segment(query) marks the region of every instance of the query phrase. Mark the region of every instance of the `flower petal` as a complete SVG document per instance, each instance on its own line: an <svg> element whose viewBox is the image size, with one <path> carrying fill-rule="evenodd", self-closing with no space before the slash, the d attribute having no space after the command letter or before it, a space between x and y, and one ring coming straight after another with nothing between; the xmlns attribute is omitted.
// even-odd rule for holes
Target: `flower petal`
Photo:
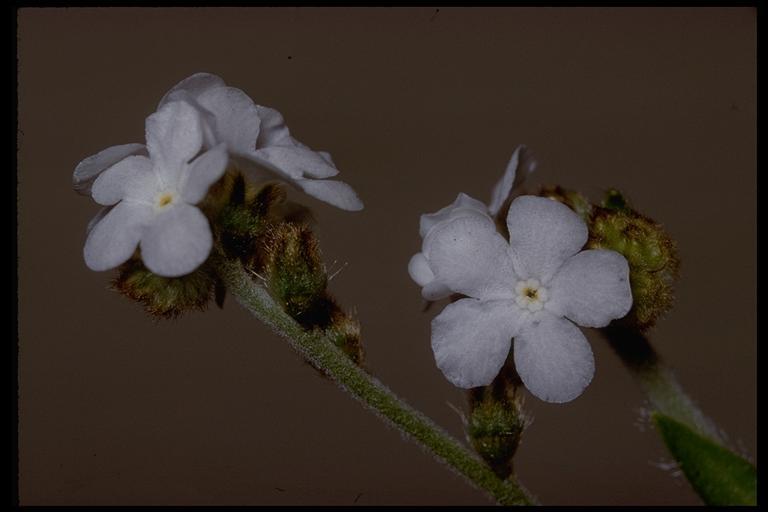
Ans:
<svg viewBox="0 0 768 512"><path fill-rule="evenodd" d="M337 175L339 171L331 165L318 153L308 149L297 146L270 146L256 151L250 156L256 161L261 164L285 174L294 179L298 179L303 177L326 178Z"/></svg>
<svg viewBox="0 0 768 512"><path fill-rule="evenodd" d="M90 194L92 184L95 179L105 170L118 162L131 155L146 154L146 147L142 144L127 144L109 147L94 155L88 157L83 160L77 165L73 174L73 188L78 192L84 195Z"/></svg>
<svg viewBox="0 0 768 512"><path fill-rule="evenodd" d="M424 286L434 280L434 275L430 267L428 262L423 253L416 253L410 260L408 266L408 271L410 276L415 282L421 286Z"/></svg>
<svg viewBox="0 0 768 512"><path fill-rule="evenodd" d="M565 262L553 279L550 286L552 299L546 304L548 308L585 327L603 327L609 324L611 320L621 318L628 313L632 305L632 298L627 260L617 252L606 250L587 250L574 255Z"/></svg>
<svg viewBox="0 0 768 512"><path fill-rule="evenodd" d="M361 211L364 207L363 203L359 198L353 189L347 184L342 182L330 180L298 179L293 181L305 192L309 195L343 210L352 211Z"/></svg>
<svg viewBox="0 0 768 512"><path fill-rule="evenodd" d="M509 301L485 301L469 298L465 298L448 305L432 322L431 343L437 365L451 383L462 388L470 388L490 384L504 364L509 352L512 337L517 333L522 324L521 310Z"/></svg>
<svg viewBox="0 0 768 512"><path fill-rule="evenodd" d="M521 267L517 269L522 273L521 278L537 278L545 284L567 259L578 252L586 242L588 234L587 226L576 213L563 204L551 199L534 196L520 196L511 203L507 218L507 223L510 235L510 246Z"/></svg>
<svg viewBox="0 0 768 512"><path fill-rule="evenodd" d="M492 216L496 216L499 211L509 197L513 189L519 186L536 167L537 163L533 158L527 147L523 145L519 145L515 149L506 168L504 173L501 178L493 188L491 201L488 209Z"/></svg>
<svg viewBox="0 0 768 512"><path fill-rule="evenodd" d="M445 207L434 213L421 215L419 231L422 238L425 237L431 228L439 223L446 221L450 219L468 215L476 215L490 219L486 205L466 194L460 193L451 205Z"/></svg>
<svg viewBox="0 0 768 512"><path fill-rule="evenodd" d="M152 224L145 231L140 242L142 258L146 266L155 274L167 277L175 277L190 273L202 264L207 258L212 247L212 235L208 221L199 209L193 206L180 202L161 214L157 215Z"/></svg>
<svg viewBox="0 0 768 512"><path fill-rule="evenodd" d="M91 270L102 271L117 267L129 259L137 247L146 223L148 222L152 215L151 206L127 201L122 201L110 210L89 232L84 248L84 256L86 264Z"/></svg>
<svg viewBox="0 0 768 512"><path fill-rule="evenodd" d="M444 284L437 280L435 280L425 285L422 289L421 293L423 298L428 301L434 301L449 297L452 293L451 289Z"/></svg>
<svg viewBox="0 0 768 512"><path fill-rule="evenodd" d="M594 373L594 360L591 348L584 335L574 323L545 311L538 314L521 329L514 342L514 360L517 371L525 385L532 394L545 401L559 403L568 402L579 396L591 381Z"/></svg>
<svg viewBox="0 0 768 512"><path fill-rule="evenodd" d="M209 73L201 72L192 75L179 82L164 95L158 106L158 110L167 103L174 100L170 97L179 91L183 91L195 99L209 89L217 88L226 86L224 80L217 76Z"/></svg>
<svg viewBox="0 0 768 512"><path fill-rule="evenodd" d="M182 191L182 197L186 203L196 204L202 200L206 195L210 186L218 180L224 173L226 169L228 160L228 155L226 149L226 145L223 143L201 155L192 162L186 174L187 178Z"/></svg>
<svg viewBox="0 0 768 512"><path fill-rule="evenodd" d="M88 223L86 227L86 235L90 234L90 233L97 224L111 211L112 207L106 206L101 209Z"/></svg>
<svg viewBox="0 0 768 512"><path fill-rule="evenodd" d="M132 185L146 180L147 175L152 176L152 164L148 157L142 156L129 156L115 164L98 176L92 187L92 197L98 203L106 206L115 204L126 196L129 190L135 195L142 195L136 190L131 191Z"/></svg>
<svg viewBox="0 0 768 512"><path fill-rule="evenodd" d="M172 101L148 117L146 121L146 134L148 151L159 177L169 185L175 185L184 167L201 149L203 142L203 135L200 115L194 107L185 101Z"/></svg>
<svg viewBox="0 0 768 512"><path fill-rule="evenodd" d="M430 301L435 301L449 296L453 293L446 285L436 280L427 260L423 253L418 253L413 256L409 262L408 268L409 274L414 281L422 287L421 295L424 299Z"/></svg>
<svg viewBox="0 0 768 512"><path fill-rule="evenodd" d="M232 87L218 87L209 89L198 96L197 100L201 106L213 114L215 118L217 143L225 142L230 152L244 154L252 152L256 147L256 143L260 130L261 122L258 109L251 99L242 90Z"/></svg>
<svg viewBox="0 0 768 512"><path fill-rule="evenodd" d="M482 299L512 298L515 294L514 290L517 280L509 253L509 246L501 235L496 231L494 223L488 218L478 217L473 215L457 218L433 227L424 240L423 251L436 278L455 292Z"/></svg>
<svg viewBox="0 0 768 512"><path fill-rule="evenodd" d="M292 145L293 140L286 125L283 117L281 113L274 109L259 105L255 105L261 120L261 129L257 139L256 147L259 148L276 145Z"/></svg>

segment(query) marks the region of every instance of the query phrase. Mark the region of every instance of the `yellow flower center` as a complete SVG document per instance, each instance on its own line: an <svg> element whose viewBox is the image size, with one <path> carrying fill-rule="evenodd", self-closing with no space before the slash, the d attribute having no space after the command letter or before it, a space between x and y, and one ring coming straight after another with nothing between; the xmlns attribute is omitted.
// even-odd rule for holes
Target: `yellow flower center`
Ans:
<svg viewBox="0 0 768 512"><path fill-rule="evenodd" d="M543 309L545 303L548 299L548 292L546 288L542 286L537 279L520 280L515 287L516 297L515 301L520 308L533 312Z"/></svg>
<svg viewBox="0 0 768 512"><path fill-rule="evenodd" d="M174 198L173 194L171 193L165 193L160 195L157 201L157 205L159 208L163 208L167 206L173 202Z"/></svg>

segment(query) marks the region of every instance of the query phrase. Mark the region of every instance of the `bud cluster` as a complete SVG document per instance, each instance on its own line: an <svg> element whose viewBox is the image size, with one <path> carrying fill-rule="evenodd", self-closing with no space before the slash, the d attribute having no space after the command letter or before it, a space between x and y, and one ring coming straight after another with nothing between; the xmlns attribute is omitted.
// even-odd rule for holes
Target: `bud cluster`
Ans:
<svg viewBox="0 0 768 512"><path fill-rule="evenodd" d="M287 201L285 190L278 183L268 182L257 187L248 182L240 172L230 169L210 189L200 207L210 221L218 252L224 257L237 260L266 287L276 302L305 329L321 329L358 364L362 364L363 354L357 321L342 310L326 290L328 278L317 240L308 223L308 209ZM164 318L176 317L187 311L205 309L212 298L221 306L225 291L217 279L210 260L191 273L173 278L157 276L146 268L136 255L121 266L113 285L116 290L141 303L149 313Z"/></svg>

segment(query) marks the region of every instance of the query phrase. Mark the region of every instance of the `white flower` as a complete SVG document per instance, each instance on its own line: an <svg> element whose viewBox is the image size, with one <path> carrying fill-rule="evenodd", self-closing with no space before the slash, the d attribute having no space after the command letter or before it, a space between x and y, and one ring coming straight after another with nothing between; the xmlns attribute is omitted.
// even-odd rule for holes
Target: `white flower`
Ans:
<svg viewBox="0 0 768 512"><path fill-rule="evenodd" d="M299 187L308 194L344 210L361 210L364 206L352 188L345 183L326 179L339 173L328 153L314 151L292 137L281 114L274 109L255 104L242 90L229 86L218 76L206 73L197 73L182 81L171 89L160 102L160 106L175 99L185 99L197 107L203 115L205 123L205 142L207 147L212 147L220 143L226 143L230 156L244 168L259 175L264 175L264 170L270 171Z"/></svg>
<svg viewBox="0 0 768 512"><path fill-rule="evenodd" d="M465 389L490 384L504 364L514 339L514 363L523 383L537 397L548 402L567 402L580 395L592 379L594 368L592 351L584 335L575 324L588 327L601 327L627 314L632 304L627 261L618 253L606 250L581 250L587 240L587 227L580 217L566 206L553 200L534 196L520 196L512 202L506 220L510 235L509 243L498 233L493 224L479 216L465 215L433 227L424 240L424 254L437 281L453 292L469 296L447 306L432 322L432 346L438 366L452 383Z"/></svg>
<svg viewBox="0 0 768 512"><path fill-rule="evenodd" d="M183 100L194 106L202 116L204 147L212 148L224 142L231 159L257 177L277 177L297 186L309 195L345 210L355 211L363 209L363 204L350 186L345 183L327 179L339 174L328 152L315 152L291 136L281 114L272 108L256 105L242 90L227 86L220 77L206 73L196 73L180 82L164 95L159 104L158 110L170 101ZM142 144L127 144L108 148L82 161L77 167L74 174L74 188L83 193L88 193L91 183L100 172L129 155L147 154Z"/></svg>
<svg viewBox="0 0 768 512"><path fill-rule="evenodd" d="M153 273L168 277L184 275L194 270L207 259L212 247L212 235L208 220L195 205L205 197L209 187L223 175L227 164L227 154L223 144L199 155L203 144L203 129L200 116L196 109L186 102L175 101L169 103L146 119L146 156L139 154L113 149L101 162L111 161L118 154L124 156L97 176L92 184L91 193L95 202L112 208L100 212L91 224L84 249L85 261L89 268L99 271L116 267L128 260L139 245L144 263ZM102 158L97 155L90 162Z"/></svg>
<svg viewBox="0 0 768 512"><path fill-rule="evenodd" d="M486 220L493 226L493 220L511 193L530 173L534 171L537 164L528 150L525 146L521 145L515 148L503 175L493 188L491 202L489 206L461 192L452 204L434 213L422 215L420 219L420 236L424 239L433 228L460 217L467 216L473 216L480 220ZM411 278L422 287L422 298L432 301L447 297L451 294L451 290L436 279L423 251L413 256L409 262L408 269Z"/></svg>

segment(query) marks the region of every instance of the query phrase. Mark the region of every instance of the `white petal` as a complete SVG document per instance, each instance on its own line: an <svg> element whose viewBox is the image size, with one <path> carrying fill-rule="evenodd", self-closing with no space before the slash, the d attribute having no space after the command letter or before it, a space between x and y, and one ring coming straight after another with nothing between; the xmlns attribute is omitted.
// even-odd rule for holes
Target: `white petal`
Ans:
<svg viewBox="0 0 768 512"><path fill-rule="evenodd" d="M90 233L97 224L111 211L112 207L107 206L102 208L88 223L86 227L86 235L90 234Z"/></svg>
<svg viewBox="0 0 768 512"><path fill-rule="evenodd" d="M199 209L193 206L180 202L155 217L151 225L145 230L140 243L143 261L149 270L158 275L168 277L175 277L190 273L202 264L207 258L212 247L212 235L208 221Z"/></svg>
<svg viewBox="0 0 768 512"><path fill-rule="evenodd" d="M629 268L626 259L618 253L610 250L588 250L579 253L568 259L553 278L550 287L551 299L546 306L580 325L588 327L604 327L612 320L625 316L633 305L629 277Z"/></svg>
<svg viewBox="0 0 768 512"><path fill-rule="evenodd" d="M433 281L435 277L430 267L428 262L423 253L416 253L410 260L408 266L408 271L410 276L415 282L421 286L424 286Z"/></svg>
<svg viewBox="0 0 768 512"><path fill-rule="evenodd" d="M510 235L510 247L521 265L520 272L527 274L521 278L537 278L545 284L567 259L578 252L587 241L588 232L586 224L576 213L563 204L551 199L534 196L520 196L511 203L507 219L507 224Z"/></svg>
<svg viewBox="0 0 768 512"><path fill-rule="evenodd" d="M250 156L256 161L261 164L285 174L292 178L297 179L304 177L325 178L336 176L340 172L325 160L319 153L296 146L270 146L256 151Z"/></svg>
<svg viewBox="0 0 768 512"><path fill-rule="evenodd" d="M224 173L227 167L228 157L226 149L226 145L222 143L214 148L206 152L197 158L191 163L187 172L186 182L182 190L182 196L185 202L192 204L196 204L202 200L206 195L210 186L218 180Z"/></svg>
<svg viewBox="0 0 768 512"><path fill-rule="evenodd" d="M517 371L525 385L532 394L545 401L560 403L570 401L579 396L591 381L594 373L594 360L591 348L581 330L568 320L544 311L537 314L521 329L514 342L514 360Z"/></svg>
<svg viewBox="0 0 768 512"><path fill-rule="evenodd" d="M414 281L422 287L421 295L424 299L430 301L435 301L449 296L453 293L446 285L436 280L427 260L423 253L418 253L413 256L409 262L408 268L409 274Z"/></svg>
<svg viewBox="0 0 768 512"><path fill-rule="evenodd" d="M433 227L424 240L423 251L436 278L455 292L482 299L512 298L515 294L514 290L517 280L509 253L509 246L502 236L496 231L495 226L490 219L467 216L448 221Z"/></svg>
<svg viewBox="0 0 768 512"><path fill-rule="evenodd" d="M87 157L78 164L73 174L73 186L76 191L85 195L90 193L92 183L100 173L128 156L140 154L146 154L146 147L142 144L126 144L124 145L112 146L94 155Z"/></svg>
<svg viewBox="0 0 768 512"><path fill-rule="evenodd" d="M324 159L327 163L335 168L336 167L331 155L329 152L321 151L316 152Z"/></svg>
<svg viewBox="0 0 768 512"><path fill-rule="evenodd" d="M491 384L507 358L511 344L511 338L515 336L522 324L521 310L508 301L481 301L476 299L466 298L448 305L432 322L431 343L437 365L451 383L462 388L469 388Z"/></svg>
<svg viewBox="0 0 768 512"><path fill-rule="evenodd" d="M262 148L274 145L292 145L292 138L286 125L283 117L277 110L260 105L256 105L261 121L261 129L257 139L256 148Z"/></svg>
<svg viewBox="0 0 768 512"><path fill-rule="evenodd" d="M464 193L460 193L452 204L441 209L435 213L427 214L423 214L420 218L420 235L424 238L432 227L444 221L462 216L471 215L476 215L482 217L487 217L489 221L491 220L488 214L486 205Z"/></svg>
<svg viewBox="0 0 768 512"><path fill-rule="evenodd" d="M210 73L200 72L192 75L179 82L165 94L158 105L158 109L167 103L174 100L170 97L176 92L183 91L195 99L203 93L210 89L222 87L226 86L225 82L219 77Z"/></svg>
<svg viewBox="0 0 768 512"><path fill-rule="evenodd" d="M294 181L306 193L320 200L344 210L351 211L361 211L364 207L363 203L359 198L353 189L348 184L338 181L328 180L299 179Z"/></svg>
<svg viewBox="0 0 768 512"><path fill-rule="evenodd" d="M115 164L102 173L94 182L92 188L92 195L94 200L98 203L104 205L113 205L125 197L132 187L133 184L145 181L147 175L152 175L152 164L148 157L142 156L130 156ZM134 189L134 196L136 192Z"/></svg>
<svg viewBox="0 0 768 512"><path fill-rule="evenodd" d="M151 206L126 201L122 201L108 212L92 229L89 233L84 248L84 257L87 265L91 270L102 271L117 267L129 259L137 247L145 225L152 216Z"/></svg>
<svg viewBox="0 0 768 512"><path fill-rule="evenodd" d="M518 187L537 166L537 162L533 159L532 155L525 145L520 145L515 148L504 173L501 178L493 188L491 201L488 208L492 216L496 216L514 188Z"/></svg>
<svg viewBox="0 0 768 512"><path fill-rule="evenodd" d="M146 121L146 129L147 147L157 173L169 185L175 185L185 164L189 162L201 149L203 141L202 125L200 115L195 107L184 101L174 101L168 103L159 110L148 117Z"/></svg>
<svg viewBox="0 0 768 512"><path fill-rule="evenodd" d="M257 107L253 102L242 90L232 87L220 87L210 89L201 94L197 99L200 105L213 114L215 118L217 142L225 142L230 152L244 154L252 152L256 147L256 143L260 130L261 121Z"/></svg>
<svg viewBox="0 0 768 512"><path fill-rule="evenodd" d="M203 134L203 143L205 147L213 147L219 143L217 136L215 132L216 128L216 119L213 113L204 108L197 100L197 98L184 90L176 90L166 95L161 103L161 106L171 102L182 101L189 104L197 111L200 116L200 121Z"/></svg>
<svg viewBox="0 0 768 512"><path fill-rule="evenodd" d="M436 280L425 285L422 289L421 293L423 298L428 301L434 301L449 297L452 293L451 289L444 284Z"/></svg>

